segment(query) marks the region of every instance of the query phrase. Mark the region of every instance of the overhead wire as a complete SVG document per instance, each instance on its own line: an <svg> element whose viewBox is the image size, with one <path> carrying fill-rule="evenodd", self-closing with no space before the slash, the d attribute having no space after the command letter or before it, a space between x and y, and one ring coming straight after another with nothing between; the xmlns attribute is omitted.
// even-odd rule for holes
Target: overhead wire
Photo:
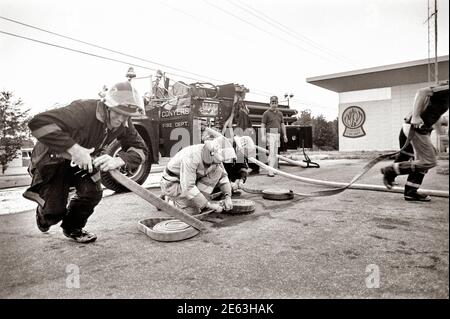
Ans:
<svg viewBox="0 0 450 319"><path fill-rule="evenodd" d="M34 29L47 33L87 45L121 55L143 61L149 63L157 65L174 70L185 73L200 77L206 79L224 83L227 81L224 81L188 71L176 67L172 67L168 65L156 62L123 52L108 48L75 38L55 32L31 25L20 21L2 16L0 16L0 20L1 19L21 25ZM189 79L194 79L193 77ZM171 74L178 75L173 73Z"/></svg>
<svg viewBox="0 0 450 319"><path fill-rule="evenodd" d="M51 31L12 19L0 16L0 18L12 22L38 30L43 32L48 33L74 41L122 55L144 61L150 63L168 67L168 68L181 70L182 72L196 75L208 79L212 79L216 81L226 83L226 81L215 79L195 73L172 67L145 59L144 59L115 50L104 47L68 36ZM157 69L130 62L109 57L68 47L24 36L0 30L0 33L19 38L58 48L67 50L78 53L111 61L153 71L157 71ZM269 97L277 94L261 90L252 90L250 94L266 97ZM201 82L203 79L194 78L171 72L165 72L168 74L177 76L183 78ZM151 76L138 77L140 78L148 78Z"/></svg>
<svg viewBox="0 0 450 319"><path fill-rule="evenodd" d="M180 7L175 7L171 5L166 1L158 1L160 4L174 11L176 11L182 14L191 18L196 21L200 21L205 24L209 26L215 26L213 27L223 30L225 29L221 27L216 24L212 23L211 22L204 19L200 16L196 16L179 8ZM249 39L244 37L240 34L238 34L227 29L226 31L228 36L232 34L234 38L235 37L240 39L244 41Z"/></svg>
<svg viewBox="0 0 450 319"><path fill-rule="evenodd" d="M335 58L335 59L349 64L353 64L354 63L347 58L335 53L331 50L302 35L281 23L258 10L245 3L241 2L244 6L231 0L228 0L228 2L237 7L241 9L272 26L273 27L303 42L308 45L310 45L323 52Z"/></svg>
<svg viewBox="0 0 450 319"><path fill-rule="evenodd" d="M284 42L294 46L302 50L303 51L309 52L310 54L314 55L317 54L313 52L308 49L301 46L296 43L294 43L279 36L256 25L228 11L217 5L212 3L207 0L203 0L204 2L213 7L233 17L238 20L255 28L280 40Z"/></svg>
<svg viewBox="0 0 450 319"><path fill-rule="evenodd" d="M285 42L291 43L292 45L292 42L291 42L279 37L271 32L268 31L263 29L256 25L243 19L228 11L216 5L211 3L207 0L203 0L204 2L213 7L227 14L232 16L237 19L245 23L250 25L255 28L261 31L277 38ZM296 44L294 44L295 46L312 54L316 54L311 51L307 49L305 49L301 47ZM319 108L325 109L329 109L329 107L322 106L316 105ZM271 96L277 94L270 94ZM305 104L307 103L303 103L301 104ZM267 93L269 92L264 92Z"/></svg>
<svg viewBox="0 0 450 319"><path fill-rule="evenodd" d="M67 50L78 53L103 59L128 65L129 66L133 66L153 71L157 71L157 69L152 68L134 63L113 58L107 57L101 55L72 48L40 40L20 35L0 30L0 33L15 37L20 38L31 41L62 49ZM178 76L182 78L198 81L198 79L193 78L178 74L170 73L170 74Z"/></svg>
<svg viewBox="0 0 450 319"><path fill-rule="evenodd" d="M129 66L133 66L153 71L156 71L156 69L134 63L113 58L107 57L93 53L71 48L64 46L32 38L0 30L0 33L11 36L23 39L42 44L62 49L94 57L102 59L120 63ZM251 94L260 96L269 97L276 94L264 91L252 90ZM182 78L185 78L197 81L199 80L181 75L174 74ZM140 77L143 78L149 78L147 77ZM325 108L324 106L320 108Z"/></svg>
<svg viewBox="0 0 450 319"><path fill-rule="evenodd" d="M201 82L207 79L217 81L215 82L228 83L225 81L213 78L166 65L132 55L119 51L111 49L91 43L62 34L58 33L35 26L13 19L2 16L0 18L21 25L47 33L77 42L125 56L140 60L146 62L162 66L183 72L199 76L202 79L190 77L172 72L165 72L168 74L177 76L182 78ZM63 49L108 60L153 71L158 69L147 67L142 65L121 60L107 57L101 55L88 52L63 46L15 34L4 31L0 31L2 33L16 37ZM252 90L252 94L268 97L272 94L267 92L262 93L258 93L258 90ZM139 79L151 78L150 76L139 77Z"/></svg>

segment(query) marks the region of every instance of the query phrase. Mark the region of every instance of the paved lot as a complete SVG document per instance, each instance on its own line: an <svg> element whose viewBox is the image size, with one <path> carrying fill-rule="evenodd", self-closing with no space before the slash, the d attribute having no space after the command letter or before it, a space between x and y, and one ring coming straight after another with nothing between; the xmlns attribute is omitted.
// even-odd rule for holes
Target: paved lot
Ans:
<svg viewBox="0 0 450 319"><path fill-rule="evenodd" d="M434 198L431 203L405 203L401 194L352 190L337 195L323 198L297 198L292 201L266 201L257 195L243 194L242 198L253 199L258 205L254 214L239 216L220 215L214 223L208 223L213 231L181 242L167 243L154 241L136 229L139 219L165 215L134 194L121 194L104 198L88 223L88 229L97 233L99 241L88 245L80 245L65 238L57 225L47 234L40 233L35 225L33 210L0 216L0 298L352 298L448 298L449 219L448 214L449 198ZM310 177L338 181L347 181L365 164L364 160L321 161L322 168L301 170L295 167L282 167L288 172ZM301 192L316 190L320 187L294 182L279 176L272 178L262 175L253 175L247 182L248 186L259 187L279 186ZM425 179L424 188L448 190L448 175L436 174L435 168ZM382 184L378 165L360 183ZM71 288L72 278L79 269L79 288ZM367 288L375 285L379 274L379 288ZM448 166L448 161L440 163Z"/></svg>

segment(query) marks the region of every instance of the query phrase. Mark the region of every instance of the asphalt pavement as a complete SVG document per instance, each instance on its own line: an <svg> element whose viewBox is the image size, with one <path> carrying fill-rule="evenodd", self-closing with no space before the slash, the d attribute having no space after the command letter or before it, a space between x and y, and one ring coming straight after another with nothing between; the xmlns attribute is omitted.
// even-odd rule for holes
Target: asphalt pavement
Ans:
<svg viewBox="0 0 450 319"><path fill-rule="evenodd" d="M138 220L165 215L131 192L103 198L85 228L98 234L98 241L89 245L78 244L64 237L58 225L53 227L45 235L36 228L34 210L0 216L0 298L270 298L448 298L449 222L449 198L435 197L428 203L406 202L401 194L358 190L348 190L337 195L317 198L295 198L289 201L275 201L262 199L259 195L244 193L240 197L256 201L256 211L251 214L236 216L221 214L207 222L211 230L184 241L166 243L153 240L137 229ZM290 166L281 167L287 172L308 177L343 182L347 181L363 167L365 160L332 160L320 162L321 168L302 169ZM261 174L249 176L247 187L266 188L279 187L301 192L308 192L325 188L297 182L278 176L273 178ZM432 169L425 178L423 188L449 191L448 175L437 174L438 169ZM385 162L377 165L362 179L360 183L382 185L379 169ZM441 166L448 166L448 161L440 161ZM405 176L397 179L403 185Z"/></svg>

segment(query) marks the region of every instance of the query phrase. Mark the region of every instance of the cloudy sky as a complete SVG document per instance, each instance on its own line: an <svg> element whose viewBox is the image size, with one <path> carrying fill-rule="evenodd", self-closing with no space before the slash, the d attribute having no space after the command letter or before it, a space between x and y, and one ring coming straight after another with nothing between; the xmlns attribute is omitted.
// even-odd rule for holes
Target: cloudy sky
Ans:
<svg viewBox="0 0 450 319"><path fill-rule="evenodd" d="M204 81L219 84L232 82L242 84L250 89L249 100L268 101L270 94L278 95L282 101L285 93L294 94L289 105L299 110L309 108L316 114L322 114L331 120L337 116L338 94L306 83L306 78L322 75L428 58L427 0L196 0L130 0L126 1L104 0L0 0L0 31L10 34L0 33L0 89L12 91L24 100L26 106L36 113L57 103L65 103L80 98L95 98L103 85L123 80L129 64L134 66L139 77L152 75L157 68L165 71L172 78L190 83ZM448 55L448 0L438 0L438 55ZM116 53L47 33L35 28L52 32L116 51ZM140 91L148 90L149 79L138 80ZM67 47L80 52L70 51L59 47ZM16 36L37 40L42 43L20 38Z"/></svg>

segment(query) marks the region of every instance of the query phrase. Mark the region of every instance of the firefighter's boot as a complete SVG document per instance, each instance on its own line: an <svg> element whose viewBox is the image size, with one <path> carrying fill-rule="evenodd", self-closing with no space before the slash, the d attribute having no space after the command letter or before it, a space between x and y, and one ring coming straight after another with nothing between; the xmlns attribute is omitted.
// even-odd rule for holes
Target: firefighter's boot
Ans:
<svg viewBox="0 0 450 319"><path fill-rule="evenodd" d="M38 229L42 232L46 232L50 229L50 225L46 222L44 215L42 214L42 210L41 206L38 206L36 209L36 222Z"/></svg>
<svg viewBox="0 0 450 319"><path fill-rule="evenodd" d="M381 173L383 174L383 182L385 186L389 189L392 189L393 186L396 178L397 174L392 166L388 166L381 169Z"/></svg>
<svg viewBox="0 0 450 319"><path fill-rule="evenodd" d="M81 243L87 243L94 242L97 238L97 236L93 233L87 231L83 229L74 229L70 230L66 229L63 228L63 234L67 237L75 240L76 242Z"/></svg>
<svg viewBox="0 0 450 319"><path fill-rule="evenodd" d="M429 196L417 193L418 190L421 185L423 180L426 173L426 171L424 172L418 172L416 171L409 174L408 177L407 181L405 185L404 196L405 200L410 201L418 201L427 202L431 201L431 197Z"/></svg>
<svg viewBox="0 0 450 319"><path fill-rule="evenodd" d="M431 197L427 195L417 193L417 191L410 191L404 195L404 199L408 201L416 201L427 202L431 201Z"/></svg>

